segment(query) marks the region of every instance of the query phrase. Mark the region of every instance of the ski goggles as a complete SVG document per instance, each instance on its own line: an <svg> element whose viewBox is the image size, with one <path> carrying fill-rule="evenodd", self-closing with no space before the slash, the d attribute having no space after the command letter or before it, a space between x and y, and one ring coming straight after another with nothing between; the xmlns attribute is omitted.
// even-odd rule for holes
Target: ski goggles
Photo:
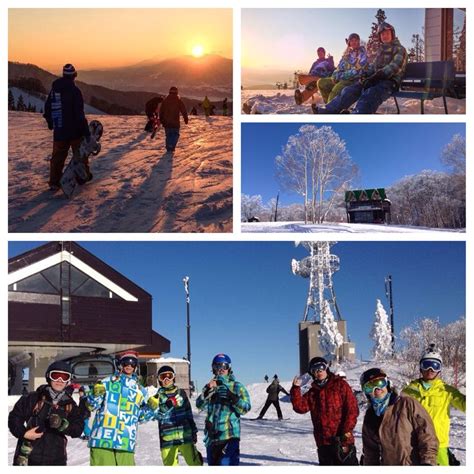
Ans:
<svg viewBox="0 0 474 474"><path fill-rule="evenodd" d="M136 359L132 357L127 357L120 359L120 365L123 367L128 366L137 367L138 362L137 359Z"/></svg>
<svg viewBox="0 0 474 474"><path fill-rule="evenodd" d="M435 372L440 372L442 366L440 361L433 359L423 359L420 363L420 369L425 371L426 370L431 370Z"/></svg>
<svg viewBox="0 0 474 474"><path fill-rule="evenodd" d="M371 380L365 383L363 387L363 390L365 394L371 395L374 391L376 389L383 389L387 387L388 385L388 379L386 378L376 378L378 379Z"/></svg>
<svg viewBox="0 0 474 474"><path fill-rule="evenodd" d="M175 378L175 374L172 372L162 372L158 377L159 381L162 382L166 380L174 380Z"/></svg>
<svg viewBox="0 0 474 474"><path fill-rule="evenodd" d="M221 362L223 363L216 363L212 365L212 370L218 372L216 371L223 370L229 370L231 365L225 362Z"/></svg>
<svg viewBox="0 0 474 474"><path fill-rule="evenodd" d="M49 378L53 381L66 383L70 381L71 379L71 373L60 371L51 371L49 374Z"/></svg>
<svg viewBox="0 0 474 474"><path fill-rule="evenodd" d="M326 371L328 369L328 365L323 362L318 362L318 363L311 365L310 368L309 372L311 373L318 372Z"/></svg>

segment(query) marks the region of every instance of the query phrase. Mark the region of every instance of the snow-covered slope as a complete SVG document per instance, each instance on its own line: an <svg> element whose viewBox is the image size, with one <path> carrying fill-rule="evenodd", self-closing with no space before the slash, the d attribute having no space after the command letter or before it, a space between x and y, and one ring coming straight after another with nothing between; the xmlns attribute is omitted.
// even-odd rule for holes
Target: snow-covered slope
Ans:
<svg viewBox="0 0 474 474"><path fill-rule="evenodd" d="M465 229L442 229L411 226L391 225L369 224L332 223L316 224L304 224L304 222L257 222L255 223L241 223L241 228L242 232L251 233L283 233L287 232L316 233L388 233L401 233L438 232L442 233L451 232L465 232Z"/></svg>
<svg viewBox="0 0 474 474"><path fill-rule="evenodd" d="M272 90L243 90L241 96L243 112L249 114L312 114L311 105L311 101L299 106L295 104L294 97L294 90L282 90L278 91ZM420 114L420 101L413 99L397 99L399 103L402 114ZM466 100L462 99L447 98L447 102L449 114L466 114ZM438 98L431 101L425 101L425 114L444 114L444 108L442 98ZM397 114L396 107L393 99L389 99L380 106L377 113L382 114ZM313 101L318 105L324 105L321 96L315 93Z"/></svg>
<svg viewBox="0 0 474 474"><path fill-rule="evenodd" d="M53 194L48 190L49 164L48 158L52 150L52 134L39 114L16 112L9 112L9 231L15 232L232 232L232 117L191 116L187 126L183 124L180 139L174 156L168 155L164 147L164 130L160 130L153 141L144 130L145 116L93 116L103 122L102 152L96 157L92 157L90 164L94 179L78 189L69 201L59 192Z"/></svg>
<svg viewBox="0 0 474 474"><path fill-rule="evenodd" d="M293 411L288 397L282 394L280 403L284 420L279 422L273 407L268 410L264 420L255 420L266 399L266 383L258 383L247 386L251 398L252 410L241 421L241 465L288 466L311 466L317 464L317 454L310 414L300 415ZM136 456L136 465L162 465L159 449L159 442L157 422L150 422L139 426ZM452 411L451 440L450 444L456 457L465 465L466 459L466 418L464 413ZM86 442L78 439L71 439L68 444L68 465L89 465L89 452ZM360 374L368 368L376 366L372 363L356 363L342 367L352 388L358 391ZM197 447L206 459L203 437L205 415L194 410L194 417L199 430ZM401 388L406 381L395 364L383 364L394 385ZM354 435L356 440L357 453L360 458L362 450L361 430L365 408L362 404ZM8 462L11 464L17 440L9 433L8 438ZM18 397L10 396L8 402L9 411ZM289 391L291 386L291 380L280 384ZM192 406L195 407L195 400L191 400ZM181 458L180 463L185 464Z"/></svg>

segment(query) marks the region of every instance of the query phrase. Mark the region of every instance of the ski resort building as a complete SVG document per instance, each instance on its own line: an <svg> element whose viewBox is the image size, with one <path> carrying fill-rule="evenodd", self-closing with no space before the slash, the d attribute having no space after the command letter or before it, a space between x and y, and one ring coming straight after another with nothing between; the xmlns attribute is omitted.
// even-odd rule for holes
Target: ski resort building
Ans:
<svg viewBox="0 0 474 474"><path fill-rule="evenodd" d="M9 376L12 395L20 393L22 388L22 369L28 369L28 389L33 390L44 381L45 370L52 361L82 354L111 354L128 349L136 349L144 359L158 357L170 351L170 341L152 329L152 296L136 284L76 243L72 242L50 242L9 260L8 291L8 338Z"/></svg>
<svg viewBox="0 0 474 474"><path fill-rule="evenodd" d="M345 192L345 203L348 223L390 224L390 212L391 202L387 199L384 187L374 189L352 190Z"/></svg>

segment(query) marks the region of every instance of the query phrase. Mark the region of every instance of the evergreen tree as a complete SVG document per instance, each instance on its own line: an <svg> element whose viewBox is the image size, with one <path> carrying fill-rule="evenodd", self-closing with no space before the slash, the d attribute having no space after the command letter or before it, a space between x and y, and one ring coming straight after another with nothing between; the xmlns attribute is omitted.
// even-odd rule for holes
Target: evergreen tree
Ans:
<svg viewBox="0 0 474 474"><path fill-rule="evenodd" d="M381 45L377 31L380 24L386 20L386 16L384 10L380 9L376 12L375 18L377 19L377 23L373 22L371 29L371 33L368 40L366 48L367 50L367 55L370 63L375 59L375 58L380 45Z"/></svg>
<svg viewBox="0 0 474 474"><path fill-rule="evenodd" d="M8 95L8 110L16 110L15 105L15 100L12 92L9 88Z"/></svg>
<svg viewBox="0 0 474 474"><path fill-rule="evenodd" d="M24 111L26 110L26 106L24 102L24 100L22 94L20 94L18 98L17 105L17 110L20 111Z"/></svg>

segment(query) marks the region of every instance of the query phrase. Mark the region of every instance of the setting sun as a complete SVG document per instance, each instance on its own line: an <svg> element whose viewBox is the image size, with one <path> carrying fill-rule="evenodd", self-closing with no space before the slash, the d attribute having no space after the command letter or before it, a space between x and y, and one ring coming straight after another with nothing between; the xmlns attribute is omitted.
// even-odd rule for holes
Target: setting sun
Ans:
<svg viewBox="0 0 474 474"><path fill-rule="evenodd" d="M204 49L202 45L194 45L192 49L192 55L197 58L203 56L204 52Z"/></svg>

